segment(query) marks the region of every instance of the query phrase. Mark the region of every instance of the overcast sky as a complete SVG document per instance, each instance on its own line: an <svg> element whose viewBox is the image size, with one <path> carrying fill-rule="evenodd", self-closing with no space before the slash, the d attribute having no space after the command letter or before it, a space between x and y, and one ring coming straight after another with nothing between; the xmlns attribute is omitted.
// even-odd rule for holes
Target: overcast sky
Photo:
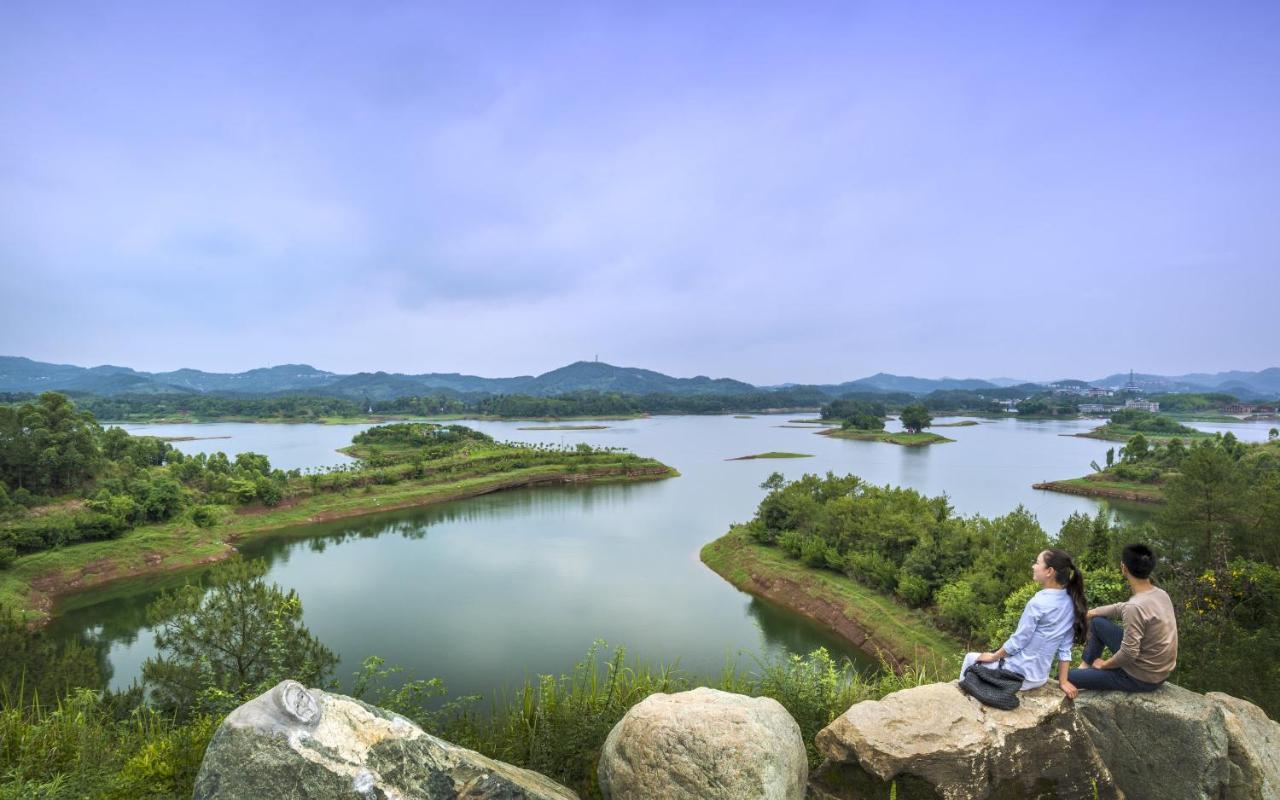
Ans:
<svg viewBox="0 0 1280 800"><path fill-rule="evenodd" d="M607 3L9 2L0 7L0 353L57 362L231 371L295 361L334 371L457 371L490 376L539 373L579 359L768 383L842 381L880 371L935 377L1093 378L1126 369L1167 374L1280 366L1280 3Z"/></svg>

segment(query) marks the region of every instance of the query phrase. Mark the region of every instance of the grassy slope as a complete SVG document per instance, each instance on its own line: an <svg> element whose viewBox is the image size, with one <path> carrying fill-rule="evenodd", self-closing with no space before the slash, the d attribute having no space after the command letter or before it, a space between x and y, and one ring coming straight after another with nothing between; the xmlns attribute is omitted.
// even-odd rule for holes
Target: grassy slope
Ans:
<svg viewBox="0 0 1280 800"><path fill-rule="evenodd" d="M735 528L724 536L706 545L700 555L703 562L739 589L752 593L758 578L789 581L801 587L807 596L842 607L843 614L880 646L889 651L902 662L935 668L947 675L963 650L963 644L939 630L923 612L906 608L890 598L851 579L828 570L810 568L795 560L787 558L781 550L752 542L741 528ZM792 606L793 611L805 614L805 608Z"/></svg>
<svg viewBox="0 0 1280 800"><path fill-rule="evenodd" d="M836 438L864 441L872 441L885 442L905 446L922 446L940 443L953 442L954 440L940 435L928 432L913 433L880 431L870 431L851 429L829 429L818 433Z"/></svg>
<svg viewBox="0 0 1280 800"><path fill-rule="evenodd" d="M726 459L732 461L763 459L774 459L803 458L812 457L812 454L807 454L775 451L761 453L748 455Z"/></svg>
<svg viewBox="0 0 1280 800"><path fill-rule="evenodd" d="M0 604L19 609L35 621L47 619L58 596L120 580L193 568L229 557L234 551L233 542L295 525L449 501L511 488L572 482L602 482L659 479L677 474L662 463L647 459L612 462L595 461L587 466L576 465L568 454L563 462L489 473L413 480L296 497L272 509L255 509L255 513L228 513L218 525L202 530L186 519L139 527L114 540L84 543L22 556L0 573Z"/></svg>

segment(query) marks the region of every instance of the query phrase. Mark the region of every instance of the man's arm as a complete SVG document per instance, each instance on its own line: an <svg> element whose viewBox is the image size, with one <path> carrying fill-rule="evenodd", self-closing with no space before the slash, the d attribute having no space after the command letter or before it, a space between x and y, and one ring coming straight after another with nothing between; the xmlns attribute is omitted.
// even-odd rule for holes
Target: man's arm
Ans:
<svg viewBox="0 0 1280 800"><path fill-rule="evenodd" d="M1099 616L1110 619L1123 615L1127 603L1121 602L1098 607L1087 611L1087 618L1091 619Z"/></svg>
<svg viewBox="0 0 1280 800"><path fill-rule="evenodd" d="M1140 615L1139 609L1134 604L1125 604L1124 611L1124 632L1120 649L1108 659L1095 661L1093 667L1101 669L1116 669L1133 663L1139 654L1142 640L1145 630L1145 620Z"/></svg>

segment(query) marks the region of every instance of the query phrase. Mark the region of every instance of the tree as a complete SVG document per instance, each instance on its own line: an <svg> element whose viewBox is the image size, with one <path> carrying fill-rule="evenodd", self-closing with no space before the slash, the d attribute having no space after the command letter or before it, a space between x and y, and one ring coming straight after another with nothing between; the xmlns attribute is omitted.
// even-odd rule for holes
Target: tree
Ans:
<svg viewBox="0 0 1280 800"><path fill-rule="evenodd" d="M932 424L932 418L925 406L918 404L905 406L901 414L901 421L905 429L911 433L918 433Z"/></svg>
<svg viewBox="0 0 1280 800"><path fill-rule="evenodd" d="M1208 441L1202 441L1190 449L1180 466L1179 474L1168 482L1164 490L1166 504L1160 516L1159 530L1174 559L1190 562L1198 568L1211 563L1220 565L1226 561L1238 528L1240 508L1243 497L1243 483L1237 463L1225 449Z"/></svg>
<svg viewBox="0 0 1280 800"><path fill-rule="evenodd" d="M302 605L296 593L265 582L266 563L235 558L213 571L207 588L190 584L174 592L167 592L147 608L148 620L155 626L157 656L143 663L143 677L159 707L184 714L196 711L224 712L288 677L313 686L328 678L337 662L335 654L318 641L302 623Z"/></svg>

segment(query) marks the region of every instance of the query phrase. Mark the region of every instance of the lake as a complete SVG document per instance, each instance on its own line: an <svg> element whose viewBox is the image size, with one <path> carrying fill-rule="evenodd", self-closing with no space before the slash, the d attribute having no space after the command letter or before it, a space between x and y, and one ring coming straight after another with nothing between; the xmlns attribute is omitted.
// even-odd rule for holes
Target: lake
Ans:
<svg viewBox="0 0 1280 800"><path fill-rule="evenodd" d="M976 426L936 428L956 442L920 448L815 436L816 428L788 426L795 415L727 416L678 416L602 422L608 429L588 431L520 431L531 422L465 422L501 440L621 446L674 466L682 476L654 483L517 490L431 507L295 528L242 547L246 555L269 562L268 579L299 593L309 628L342 658L338 674L345 682L367 655L378 655L423 677L440 677L453 695L513 689L528 675L567 672L598 638L652 663L677 661L685 673L713 677L731 659L749 669L756 657L806 652L820 646L865 665L865 656L794 614L741 593L699 562L698 550L737 522L749 520L764 493L758 485L775 470L792 479L806 472L853 473L875 483L909 486L928 494L946 494L960 514L1000 515L1024 504L1051 534L1071 512L1096 512L1094 500L1030 489L1032 482L1082 475L1113 443L1070 436L1095 426L1097 421L981 421ZM68 599L50 628L58 636L89 638L105 647L112 688L128 686L154 649L143 611L159 589L183 579L172 577L110 587ZM282 469L324 466L348 460L334 451L367 425L210 424L124 426L137 435L221 437L173 443L182 452L263 452ZM1196 425L1233 432L1244 441L1266 439L1266 424ZM725 459L767 451L810 453L813 458L739 461ZM1121 507L1119 515L1137 519L1150 512L1143 507Z"/></svg>

